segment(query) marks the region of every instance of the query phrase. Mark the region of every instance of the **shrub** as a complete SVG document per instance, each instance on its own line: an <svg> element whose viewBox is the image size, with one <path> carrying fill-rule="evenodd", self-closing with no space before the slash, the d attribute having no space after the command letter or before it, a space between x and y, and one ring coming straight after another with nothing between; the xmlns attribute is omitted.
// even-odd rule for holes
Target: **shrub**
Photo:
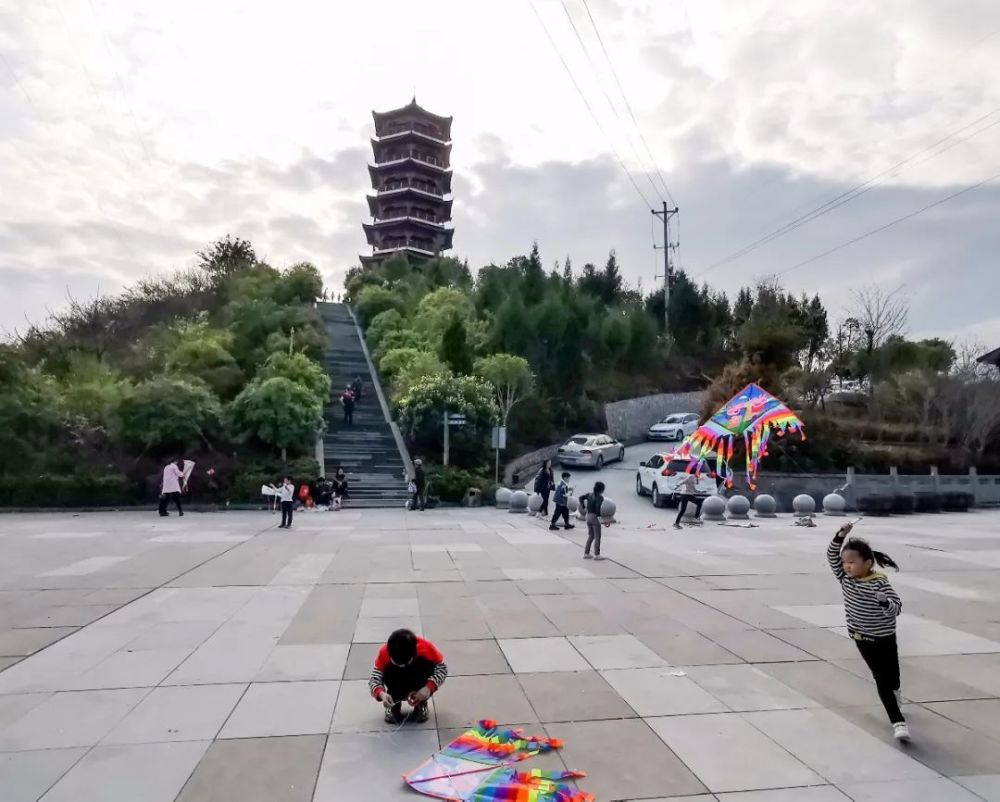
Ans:
<svg viewBox="0 0 1000 802"><path fill-rule="evenodd" d="M477 488L481 490L484 498L491 498L496 486L493 479L479 473L459 468L431 465L426 470L429 494L449 502L462 502L469 488Z"/></svg>
<svg viewBox="0 0 1000 802"><path fill-rule="evenodd" d="M236 438L243 441L256 440L282 450L291 448L304 449L310 447L314 438L324 429L323 402L308 389L281 375L263 380L254 380L235 398L228 411L228 419L231 430Z"/></svg>
<svg viewBox="0 0 1000 802"><path fill-rule="evenodd" d="M89 507L127 505L136 503L144 499L142 486L119 474L100 475L85 473L65 475L12 475L0 476L0 507Z"/></svg>
<svg viewBox="0 0 1000 802"><path fill-rule="evenodd" d="M180 449L197 440L207 440L219 427L221 411L218 400L202 382L171 376L161 376L139 384L132 393L122 400L115 414L117 430L121 438L129 444L147 449L167 448Z"/></svg>

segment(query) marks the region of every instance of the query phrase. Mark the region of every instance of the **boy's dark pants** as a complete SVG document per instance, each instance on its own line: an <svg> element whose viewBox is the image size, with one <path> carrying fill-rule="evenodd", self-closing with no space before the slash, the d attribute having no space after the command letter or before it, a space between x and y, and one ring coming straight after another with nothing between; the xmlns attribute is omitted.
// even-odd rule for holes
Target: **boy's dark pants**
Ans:
<svg viewBox="0 0 1000 802"><path fill-rule="evenodd" d="M859 652L871 671L876 684L878 694L885 708L890 720L893 724L905 721L897 702L894 692L900 689L900 676L896 635L876 637L852 633Z"/></svg>
<svg viewBox="0 0 1000 802"><path fill-rule="evenodd" d="M423 688L431 677L434 667L429 661L418 659L409 665L400 667L390 664L383 673L383 683L385 689L394 701L394 708L398 711L400 703L406 701L409 695Z"/></svg>
<svg viewBox="0 0 1000 802"><path fill-rule="evenodd" d="M293 513L293 501L282 501L281 504L282 518L281 525L283 526L290 527L292 523Z"/></svg>
<svg viewBox="0 0 1000 802"><path fill-rule="evenodd" d="M555 507L554 513L551 520L551 525L555 526L560 516L563 518L565 526L570 526L569 511L568 506L556 504Z"/></svg>
<svg viewBox="0 0 1000 802"><path fill-rule="evenodd" d="M182 515L183 513L181 501L181 493L177 492L162 493L159 500L159 516L168 516L167 506L171 500L175 503L178 513Z"/></svg>
<svg viewBox="0 0 1000 802"><path fill-rule="evenodd" d="M690 502L696 504L696 518L700 516L702 505L704 501L704 497L687 494L681 494L680 499L678 513L675 520L675 526L681 523L682 517L686 511Z"/></svg>

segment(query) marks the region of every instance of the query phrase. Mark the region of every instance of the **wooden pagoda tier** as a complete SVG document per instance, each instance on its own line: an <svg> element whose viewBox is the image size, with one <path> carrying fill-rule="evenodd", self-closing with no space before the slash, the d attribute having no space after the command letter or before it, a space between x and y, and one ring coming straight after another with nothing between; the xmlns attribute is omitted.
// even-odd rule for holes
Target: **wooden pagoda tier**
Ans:
<svg viewBox="0 0 1000 802"><path fill-rule="evenodd" d="M364 265L376 264L391 255L402 253L415 260L433 257L452 247L453 228L451 222L451 118L435 115L421 108L414 100L409 105L385 113L373 112L376 135L371 141L374 160L368 166L374 193L367 196L372 222L362 224L373 253L360 256Z"/></svg>

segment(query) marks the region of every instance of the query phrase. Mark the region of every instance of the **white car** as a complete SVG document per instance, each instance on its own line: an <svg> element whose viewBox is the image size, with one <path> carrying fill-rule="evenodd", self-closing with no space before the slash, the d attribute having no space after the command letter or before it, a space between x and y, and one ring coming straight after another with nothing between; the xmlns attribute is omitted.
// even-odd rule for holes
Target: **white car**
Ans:
<svg viewBox="0 0 1000 802"><path fill-rule="evenodd" d="M601 469L606 463L624 460L625 448L623 444L607 435L603 434L577 434L570 438L558 449L557 458L562 466L585 466Z"/></svg>
<svg viewBox="0 0 1000 802"><path fill-rule="evenodd" d="M678 484L685 477L690 460L689 457L679 457L671 453L654 455L644 462L640 463L636 478L636 491L639 496L651 495L653 506L658 507L677 506L679 500L676 490ZM717 494L717 481L715 471L704 471L698 478L696 487L698 494L713 495Z"/></svg>
<svg viewBox="0 0 1000 802"><path fill-rule="evenodd" d="M672 413L648 429L647 434L647 440L680 441L698 429L700 417L694 413Z"/></svg>

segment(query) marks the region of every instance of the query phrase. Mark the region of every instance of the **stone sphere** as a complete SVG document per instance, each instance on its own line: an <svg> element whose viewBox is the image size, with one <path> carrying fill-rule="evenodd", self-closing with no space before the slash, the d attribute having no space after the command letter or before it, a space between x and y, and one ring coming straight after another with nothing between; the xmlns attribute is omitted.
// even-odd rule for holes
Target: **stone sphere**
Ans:
<svg viewBox="0 0 1000 802"><path fill-rule="evenodd" d="M601 507L601 512L600 517L604 520L609 520L613 519L617 508L615 503L612 499L605 497Z"/></svg>
<svg viewBox="0 0 1000 802"><path fill-rule="evenodd" d="M702 506L702 519L709 521L721 521L725 520L726 500L720 496L716 495L712 495L705 499Z"/></svg>
<svg viewBox="0 0 1000 802"><path fill-rule="evenodd" d="M769 518L776 517L776 502L772 495L762 494L757 496L754 502L754 508L756 517L762 517Z"/></svg>
<svg viewBox="0 0 1000 802"><path fill-rule="evenodd" d="M816 503L814 498L807 494L798 494L793 500L793 509L796 515L801 516L811 516L815 513L816 507Z"/></svg>
<svg viewBox="0 0 1000 802"><path fill-rule="evenodd" d="M527 492L520 490L516 490L511 495L509 503L509 510L511 513L522 514L527 513L529 500Z"/></svg>
<svg viewBox="0 0 1000 802"><path fill-rule="evenodd" d="M577 498L573 496L568 496L566 502L567 509L572 513L579 511L579 502Z"/></svg>
<svg viewBox="0 0 1000 802"><path fill-rule="evenodd" d="M502 487L498 487L495 492L495 501L497 508L504 509L508 507L510 503L512 492L508 488Z"/></svg>
<svg viewBox="0 0 1000 802"><path fill-rule="evenodd" d="M532 514L536 514L541 510L543 503L543 499L540 493L533 493L530 497L528 503L528 509Z"/></svg>
<svg viewBox="0 0 1000 802"><path fill-rule="evenodd" d="M844 497L837 493L830 493L823 498L823 510L826 515L833 516L844 516L846 511L846 501Z"/></svg>
<svg viewBox="0 0 1000 802"><path fill-rule="evenodd" d="M728 499L726 507L729 518L742 520L747 518L751 507L749 499L741 495L734 495Z"/></svg>

